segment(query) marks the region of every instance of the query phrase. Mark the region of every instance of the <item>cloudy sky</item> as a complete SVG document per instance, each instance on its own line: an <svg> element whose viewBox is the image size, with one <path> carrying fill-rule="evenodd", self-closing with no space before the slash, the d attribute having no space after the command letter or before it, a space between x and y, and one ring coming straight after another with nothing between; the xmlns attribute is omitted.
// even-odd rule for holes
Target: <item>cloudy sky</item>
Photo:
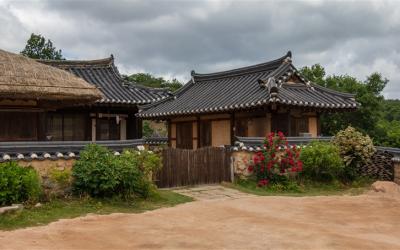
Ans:
<svg viewBox="0 0 400 250"><path fill-rule="evenodd" d="M39 33L52 40L56 47L62 49L66 59L92 59L108 57L111 53L115 55L117 65L122 73L148 72L165 77L187 80L192 69L200 73L205 73L263 62L282 56L290 49L293 54L294 64L298 67L320 63L326 68L328 74L351 74L363 80L371 73L378 71L391 81L385 90L385 96L389 98L400 98L400 1L275 1L177 1L147 0L115 1L103 0L84 1L52 0L44 1L0 0L0 48L15 52L21 52L31 32Z"/></svg>

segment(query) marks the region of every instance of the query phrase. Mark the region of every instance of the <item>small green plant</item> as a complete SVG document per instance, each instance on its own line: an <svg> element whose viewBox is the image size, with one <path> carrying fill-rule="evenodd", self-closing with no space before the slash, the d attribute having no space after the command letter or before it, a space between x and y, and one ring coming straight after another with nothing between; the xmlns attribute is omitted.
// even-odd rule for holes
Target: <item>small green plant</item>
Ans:
<svg viewBox="0 0 400 250"><path fill-rule="evenodd" d="M138 195L144 197L148 197L154 188L149 174L161 165L161 161L157 155L146 151L135 151L125 150L121 155L117 156L107 149L99 145L91 144L86 147L80 154L80 159L74 165L72 175L74 177L73 186L75 193L81 194L87 194L93 197L109 197L118 196L129 197L133 195Z"/></svg>
<svg viewBox="0 0 400 250"><path fill-rule="evenodd" d="M32 203L37 202L41 193L41 187L39 177L36 171L31 167L23 167L19 165L15 162L0 163L0 205L9 205L13 203L21 202Z"/></svg>
<svg viewBox="0 0 400 250"><path fill-rule="evenodd" d="M300 159L303 163L303 170L301 174L304 178L314 181L331 181L337 178L343 170L344 165L339 153L339 148L335 145L331 143L321 142L316 141L311 143L301 151Z"/></svg>
<svg viewBox="0 0 400 250"><path fill-rule="evenodd" d="M65 188L71 185L72 177L72 171L69 169L59 169L55 167L50 169L49 174L50 179L59 185L60 187Z"/></svg>
<svg viewBox="0 0 400 250"><path fill-rule="evenodd" d="M344 130L339 131L335 136L332 142L338 146L340 154L342 157L345 164L344 173L344 178L351 181L355 179L362 164L368 163L375 152L375 148L371 139L368 135L365 136L354 128L350 126Z"/></svg>

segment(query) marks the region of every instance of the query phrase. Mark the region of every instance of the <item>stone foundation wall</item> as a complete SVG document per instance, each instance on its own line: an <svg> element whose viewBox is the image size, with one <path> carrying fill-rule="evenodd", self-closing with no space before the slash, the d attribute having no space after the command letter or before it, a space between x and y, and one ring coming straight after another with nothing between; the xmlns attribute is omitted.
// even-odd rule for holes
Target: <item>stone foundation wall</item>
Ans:
<svg viewBox="0 0 400 250"><path fill-rule="evenodd" d="M394 161L394 182L400 185L400 158L395 158Z"/></svg>
<svg viewBox="0 0 400 250"><path fill-rule="evenodd" d="M362 166L360 170L362 175L369 176L375 178L379 180L393 181L394 176L393 175L393 163L392 158L393 160L394 155L387 152L377 151L373 156L370 163L363 166Z"/></svg>
<svg viewBox="0 0 400 250"><path fill-rule="evenodd" d="M254 152L244 151L236 151L232 152L232 166L235 177L244 178L250 175L250 172L248 171L248 167L253 158Z"/></svg>
<svg viewBox="0 0 400 250"><path fill-rule="evenodd" d="M377 151L373 156L370 163L365 165L360 168L360 174L365 176L369 176L376 179L381 180L391 181L396 180L400 185L400 157L397 162L392 160L394 155L387 152ZM253 159L254 151L243 151L234 151L232 154L232 163L233 167L234 175L241 178L244 178L250 175L247 169Z"/></svg>
<svg viewBox="0 0 400 250"><path fill-rule="evenodd" d="M48 173L52 168L56 168L60 170L69 169L71 169L75 161L75 159L60 159L56 160L42 160L22 161L23 160L18 161L18 164L22 166L31 166L38 172L41 177L46 176L47 176Z"/></svg>
<svg viewBox="0 0 400 250"><path fill-rule="evenodd" d="M38 173L40 177L43 190L43 199L49 200L53 198L60 197L66 197L71 195L71 183L59 183L55 179L51 177L51 170L66 171L71 170L76 159L64 159L50 160L46 159L42 160L22 161L24 160L17 161L19 165L28 167L29 166L34 168Z"/></svg>

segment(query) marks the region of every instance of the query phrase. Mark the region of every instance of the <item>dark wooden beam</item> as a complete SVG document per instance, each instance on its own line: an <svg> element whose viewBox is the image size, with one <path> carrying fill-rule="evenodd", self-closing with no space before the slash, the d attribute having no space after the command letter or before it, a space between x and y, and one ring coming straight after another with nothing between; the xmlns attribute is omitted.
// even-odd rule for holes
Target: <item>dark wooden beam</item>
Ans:
<svg viewBox="0 0 400 250"><path fill-rule="evenodd" d="M234 145L235 141L235 114L233 111L230 115L230 124L231 140L231 145Z"/></svg>

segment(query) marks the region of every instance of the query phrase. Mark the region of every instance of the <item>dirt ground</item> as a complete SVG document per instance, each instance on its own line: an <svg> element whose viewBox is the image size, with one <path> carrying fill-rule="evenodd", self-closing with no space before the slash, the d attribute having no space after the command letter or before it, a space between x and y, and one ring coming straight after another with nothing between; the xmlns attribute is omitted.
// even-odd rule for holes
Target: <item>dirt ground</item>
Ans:
<svg viewBox="0 0 400 250"><path fill-rule="evenodd" d="M165 208L140 214L115 214L102 216L92 215L75 219L58 221L46 226L30 228L7 232L0 232L0 249L139 249L331 249L400 249L400 199L375 194L356 196L297 197L246 197L234 199L208 200L197 201L170 208Z"/></svg>

